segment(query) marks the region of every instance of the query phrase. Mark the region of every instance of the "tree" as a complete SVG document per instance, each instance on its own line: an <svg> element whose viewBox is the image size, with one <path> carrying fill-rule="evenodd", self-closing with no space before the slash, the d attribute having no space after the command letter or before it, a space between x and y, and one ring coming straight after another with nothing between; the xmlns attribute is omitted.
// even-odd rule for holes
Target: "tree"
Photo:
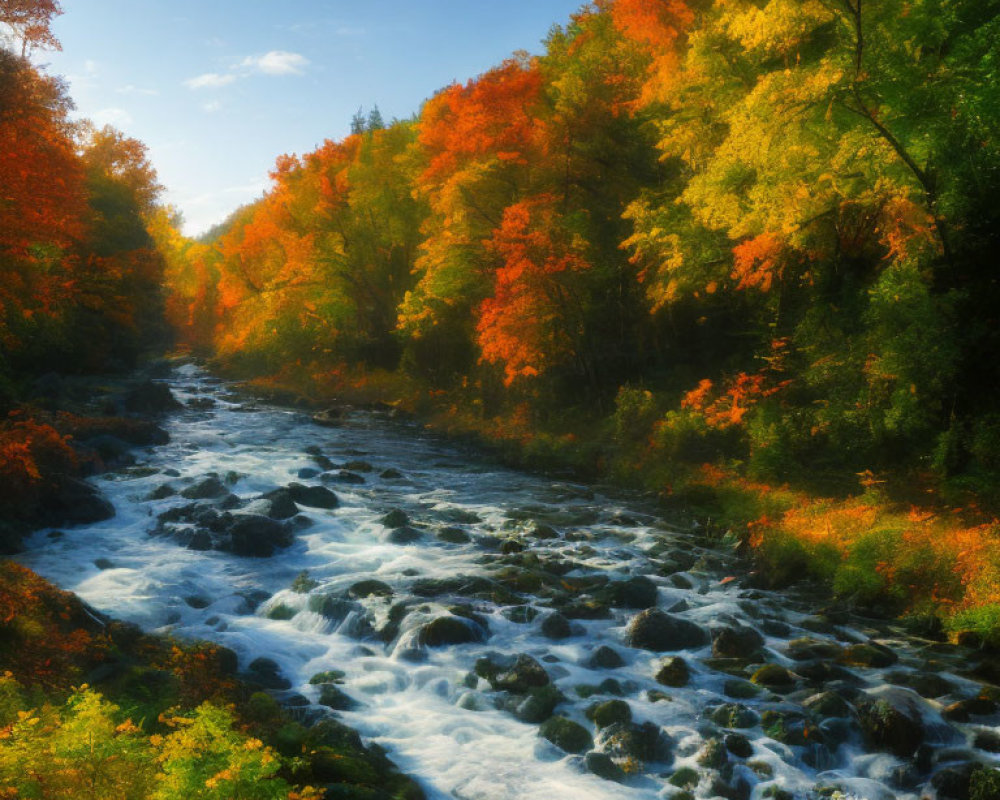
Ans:
<svg viewBox="0 0 1000 800"><path fill-rule="evenodd" d="M26 57L34 48L61 49L60 44L51 31L51 25L53 18L61 14L62 10L58 0L0 0L0 38L5 39L15 46L19 44L21 57Z"/></svg>

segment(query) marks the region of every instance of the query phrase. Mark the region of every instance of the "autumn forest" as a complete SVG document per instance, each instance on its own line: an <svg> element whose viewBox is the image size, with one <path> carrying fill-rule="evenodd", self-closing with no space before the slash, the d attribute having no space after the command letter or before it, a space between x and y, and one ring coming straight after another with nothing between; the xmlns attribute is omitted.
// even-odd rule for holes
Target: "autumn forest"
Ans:
<svg viewBox="0 0 1000 800"><path fill-rule="evenodd" d="M90 423L34 399L45 375L121 375L164 353L181 353L264 395L390 409L523 469L644 491L668 514L696 521L711 544L737 553L748 581L760 589L784 589L804 578L852 609L980 647L1000 647L1000 272L1000 1L978 0L598 0L551 30L539 54L518 53L475 78L440 89L412 118L384 120L376 108L358 111L348 136L300 155L277 155L267 193L198 239L182 235L180 213L166 204L144 145L113 129L75 121L62 80L33 66L26 53L55 44L48 24L59 9L52 0L0 0L0 21L18 33L18 46L0 50L0 412L0 505L18 543L44 500L47 472L80 468L73 442ZM274 797L314 797L298 781L236 738L219 745L217 771L249 758L246 782L282 783ZM183 797L181 749L198 728L234 724L223 702L173 726L173 748L157 751L177 768L155 797ZM157 669L177 670L178 692L190 689L189 655L156 651ZM10 563L0 579L0 597L25 610L23 575ZM114 714L84 691L66 702L96 716ZM225 735L268 741L266 718ZM0 607L0 635L8 637L15 614ZM39 666L7 663L19 681ZM233 696L231 685L189 697ZM0 740L8 694L0 680ZM384 796L411 796L394 783Z"/></svg>

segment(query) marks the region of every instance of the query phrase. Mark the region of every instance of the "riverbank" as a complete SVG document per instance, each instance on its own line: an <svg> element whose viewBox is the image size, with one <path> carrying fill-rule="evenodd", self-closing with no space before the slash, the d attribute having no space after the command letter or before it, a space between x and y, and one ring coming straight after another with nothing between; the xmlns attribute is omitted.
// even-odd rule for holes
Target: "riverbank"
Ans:
<svg viewBox="0 0 1000 800"><path fill-rule="evenodd" d="M294 368L275 376L244 378L246 388L282 402L318 409L343 406L386 407L420 420L427 427L483 448L510 466L639 489L657 496L666 516L698 521L708 538L736 549L744 558L753 585L777 589L808 582L843 607L881 618L899 618L914 629L969 644L1000 648L1000 527L994 506L985 502L981 487L944 486L917 475L877 475L867 472L856 476L800 475L797 486L753 480L738 459L704 460L704 432L665 431L663 420L642 410L649 392L620 400L613 413L541 419L526 405L492 416L460 392L433 391L398 373L353 374Z"/></svg>

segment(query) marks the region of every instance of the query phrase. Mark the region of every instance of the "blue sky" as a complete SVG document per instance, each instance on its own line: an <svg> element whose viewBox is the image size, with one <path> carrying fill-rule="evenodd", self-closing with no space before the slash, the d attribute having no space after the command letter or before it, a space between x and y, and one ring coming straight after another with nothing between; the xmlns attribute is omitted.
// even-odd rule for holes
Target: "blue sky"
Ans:
<svg viewBox="0 0 1000 800"><path fill-rule="evenodd" d="M377 104L386 120L409 117L438 89L455 80L465 82L520 49L537 52L551 25L565 23L583 0L198 0L63 0L65 13L53 25L64 51L37 53L34 60L67 78L80 116L111 124L146 143L167 192L165 199L183 211L188 234L197 234L225 218L234 208L259 196L267 185L267 174L279 153L306 153L327 138L344 137L357 107Z"/></svg>

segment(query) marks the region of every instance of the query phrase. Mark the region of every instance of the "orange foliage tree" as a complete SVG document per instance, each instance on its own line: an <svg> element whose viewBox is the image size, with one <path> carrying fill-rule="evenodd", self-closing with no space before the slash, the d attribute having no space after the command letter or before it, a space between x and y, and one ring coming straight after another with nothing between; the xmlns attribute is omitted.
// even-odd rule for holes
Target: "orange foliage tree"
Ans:
<svg viewBox="0 0 1000 800"><path fill-rule="evenodd" d="M510 385L520 378L536 377L552 367L583 356L583 311L577 286L578 274L591 269L583 254L582 242L565 229L556 211L554 197L540 196L514 204L505 210L502 223L489 242L488 248L499 260L493 296L482 302L477 328L483 361L503 365L505 385Z"/></svg>

